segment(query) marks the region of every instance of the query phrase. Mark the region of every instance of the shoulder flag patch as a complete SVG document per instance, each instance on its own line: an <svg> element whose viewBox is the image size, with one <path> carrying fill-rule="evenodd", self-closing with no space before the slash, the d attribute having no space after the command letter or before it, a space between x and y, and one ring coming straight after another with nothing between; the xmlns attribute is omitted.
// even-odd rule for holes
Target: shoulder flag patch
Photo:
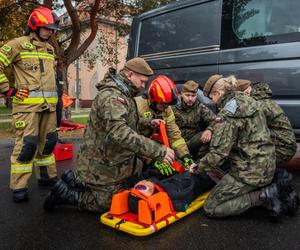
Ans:
<svg viewBox="0 0 300 250"><path fill-rule="evenodd" d="M122 104L127 105L127 102L125 101L126 100L120 97L117 97L117 101L121 102Z"/></svg>
<svg viewBox="0 0 300 250"><path fill-rule="evenodd" d="M216 124L217 123L222 123L222 118L220 116L216 116L214 120Z"/></svg>
<svg viewBox="0 0 300 250"><path fill-rule="evenodd" d="M233 114L235 113L237 108L237 104L235 99L231 99L231 100L227 102L224 108L225 109Z"/></svg>

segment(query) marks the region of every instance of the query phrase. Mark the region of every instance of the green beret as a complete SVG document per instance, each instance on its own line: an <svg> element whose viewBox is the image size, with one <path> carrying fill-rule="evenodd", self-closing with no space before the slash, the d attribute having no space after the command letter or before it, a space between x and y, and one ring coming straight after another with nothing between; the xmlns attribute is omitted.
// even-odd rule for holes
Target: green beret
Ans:
<svg viewBox="0 0 300 250"><path fill-rule="evenodd" d="M199 87L198 83L194 82L196 81L188 80L190 81L185 82L182 89L182 92L188 92L197 93L198 87Z"/></svg>
<svg viewBox="0 0 300 250"><path fill-rule="evenodd" d="M220 75L217 74L210 76L206 82L204 86L203 91L204 96L208 97L211 92L212 89L216 82L222 78L223 78L223 75Z"/></svg>
<svg viewBox="0 0 300 250"><path fill-rule="evenodd" d="M129 69L130 70L143 75L150 76L154 74L153 70L151 68L147 62L142 58L138 57L136 57L130 60L125 63L125 68Z"/></svg>

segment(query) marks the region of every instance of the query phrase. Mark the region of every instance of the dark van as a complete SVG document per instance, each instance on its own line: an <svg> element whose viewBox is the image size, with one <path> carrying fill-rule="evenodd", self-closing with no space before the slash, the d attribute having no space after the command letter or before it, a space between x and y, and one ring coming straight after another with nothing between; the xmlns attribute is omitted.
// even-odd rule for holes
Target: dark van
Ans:
<svg viewBox="0 0 300 250"><path fill-rule="evenodd" d="M289 117L298 139L300 138L300 0L212 0L208 1L202 0L188 0L175 2L166 6L144 13L134 18L129 41L128 59L138 56L145 58L157 74L165 74L172 78L177 84L181 84L190 79L197 81L202 85L210 75L218 73L225 75L234 74L238 78L248 79L254 82L259 81L269 83L273 91L274 98L282 107Z"/></svg>

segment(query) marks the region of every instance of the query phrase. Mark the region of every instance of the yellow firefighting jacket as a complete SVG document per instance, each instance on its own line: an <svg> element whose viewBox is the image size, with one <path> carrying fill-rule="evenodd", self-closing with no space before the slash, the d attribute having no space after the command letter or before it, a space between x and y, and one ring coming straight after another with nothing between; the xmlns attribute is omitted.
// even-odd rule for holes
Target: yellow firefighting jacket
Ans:
<svg viewBox="0 0 300 250"><path fill-rule="evenodd" d="M52 111L55 111L57 102L57 95L55 79L55 56L53 47L47 42L40 41L38 37L35 33L30 33L30 35L17 38L12 40L0 48L0 92L2 93L9 90L9 81L4 72L4 68L10 66L12 67L15 81L15 88L27 87L29 90L29 97L24 99L24 101L19 101L14 98L13 101L13 113L24 112L39 112L48 108Z"/></svg>
<svg viewBox="0 0 300 250"><path fill-rule="evenodd" d="M156 112L152 110L149 106L148 100L140 96L135 98L140 119L141 131L139 131L147 136L147 127L151 128L150 127L150 121L153 119L162 119L165 121L167 134L169 139L171 148L174 150L176 155L180 158L190 153L183 137L182 139L180 130L175 121L175 117L171 107L170 106L163 112Z"/></svg>

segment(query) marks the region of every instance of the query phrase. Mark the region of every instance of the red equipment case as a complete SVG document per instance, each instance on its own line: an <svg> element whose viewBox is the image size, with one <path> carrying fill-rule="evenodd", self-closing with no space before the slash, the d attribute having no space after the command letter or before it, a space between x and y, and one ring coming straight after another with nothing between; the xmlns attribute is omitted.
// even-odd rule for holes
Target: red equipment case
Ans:
<svg viewBox="0 0 300 250"><path fill-rule="evenodd" d="M68 159L72 159L72 148L73 150L72 144L57 144L55 147L54 151L55 159L56 161L60 161Z"/></svg>

